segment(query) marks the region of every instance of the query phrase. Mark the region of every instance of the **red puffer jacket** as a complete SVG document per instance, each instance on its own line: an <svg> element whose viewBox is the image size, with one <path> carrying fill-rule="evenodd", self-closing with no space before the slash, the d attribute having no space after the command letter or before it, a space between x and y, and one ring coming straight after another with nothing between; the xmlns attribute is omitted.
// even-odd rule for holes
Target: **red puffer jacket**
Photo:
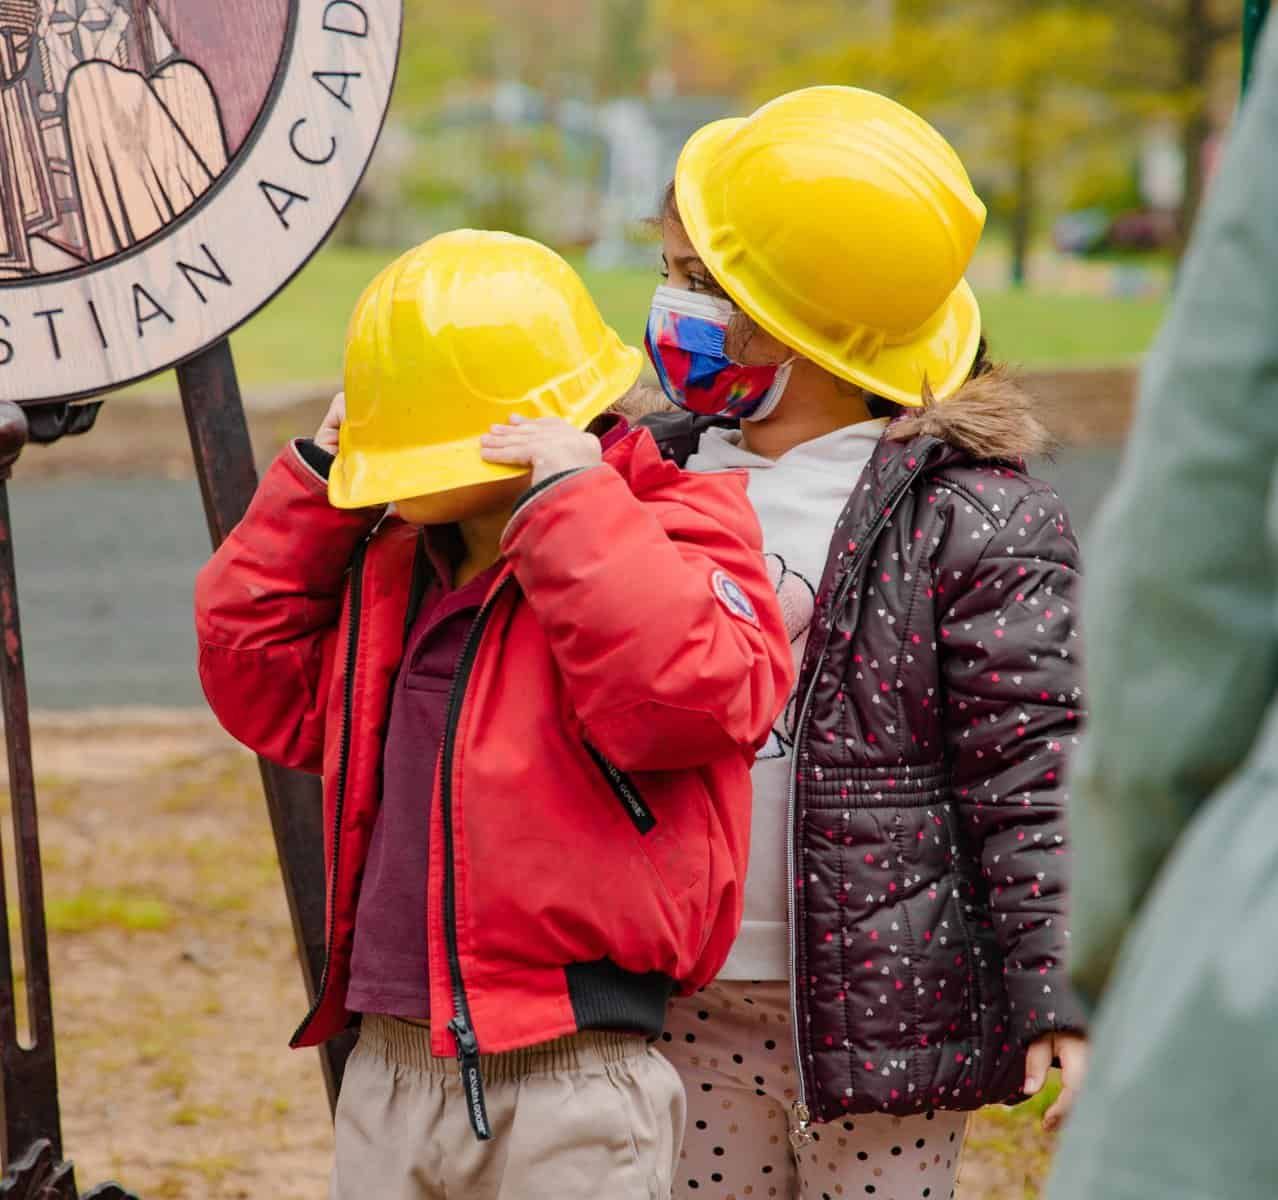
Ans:
<svg viewBox="0 0 1278 1200"><path fill-rule="evenodd" d="M751 808L750 766L792 684L791 654L741 477L688 475L662 459L648 432L635 432L609 450L603 464L533 493L504 534L505 569L478 617L458 669L433 795L427 911L434 1050L463 1057L513 1050L593 1027L659 1033L672 990L693 991L716 977L739 927ZM380 772L391 691L427 563L419 530L391 517L330 507L324 481L293 446L270 467L246 517L198 577L196 601L201 677L210 704L231 735L271 760L324 775L328 877L328 960L314 1007L294 1037L294 1046L315 1045L342 1030L359 884L380 799Z"/></svg>

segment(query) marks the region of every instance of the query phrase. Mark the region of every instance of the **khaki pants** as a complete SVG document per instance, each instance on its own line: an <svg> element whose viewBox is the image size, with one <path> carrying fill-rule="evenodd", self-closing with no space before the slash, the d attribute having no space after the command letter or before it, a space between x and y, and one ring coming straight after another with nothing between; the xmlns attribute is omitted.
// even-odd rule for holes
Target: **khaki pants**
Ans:
<svg viewBox="0 0 1278 1200"><path fill-rule="evenodd" d="M480 1143L472 1132L456 1060L430 1054L428 1030L391 1018L367 1015L346 1070L336 1114L336 1159L329 1200L668 1200L683 1131L685 1104L683 1088L674 1069L639 1037L585 1033L519 1052L481 1058L493 1139Z"/></svg>

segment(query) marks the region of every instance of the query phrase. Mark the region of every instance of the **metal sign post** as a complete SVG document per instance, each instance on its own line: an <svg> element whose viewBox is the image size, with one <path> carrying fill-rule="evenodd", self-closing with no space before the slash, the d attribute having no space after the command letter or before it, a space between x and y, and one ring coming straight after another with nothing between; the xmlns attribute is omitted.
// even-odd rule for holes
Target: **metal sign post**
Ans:
<svg viewBox="0 0 1278 1200"><path fill-rule="evenodd" d="M16 404L0 404L0 639L0 689L8 755L9 785L15 834L21 936L27 977L27 1015L33 1043L28 1049L18 1045L8 922L0 923L0 1064L3 1070L4 1149L25 1148L44 1137L55 1154L61 1155L60 1115L58 1111L49 970L26 685L16 591L16 580L7 489L8 478L30 434L26 416ZM0 900L4 900L4 880L0 877Z"/></svg>
<svg viewBox="0 0 1278 1200"><path fill-rule="evenodd" d="M24 446L89 432L100 405L86 398L175 365L211 536L217 546L243 515L258 482L227 335L271 299L311 258L343 213L370 159L389 103L402 23L402 0L31 0L9 0L0 12L0 278L0 684L9 766L31 1046L20 1046L8 924L0 920L0 1169L0 1200L77 1200L73 1169L63 1156L30 729L6 481ZM262 763L262 775L307 994L313 999L324 957L326 892L323 864L322 799L318 780ZM338 1039L320 1053L330 1104L334 1103L349 1042ZM128 1200L118 1185L89 1192L96 1200ZM0 876L0 914L7 910Z"/></svg>
<svg viewBox="0 0 1278 1200"><path fill-rule="evenodd" d="M252 449L229 343L223 341L176 369L212 543L216 548L242 518L258 484ZM260 760L263 782L308 999L315 999L324 963L326 926L321 786L319 779ZM342 1070L354 1038L348 1036L325 1043L319 1051L331 1109L335 1106Z"/></svg>

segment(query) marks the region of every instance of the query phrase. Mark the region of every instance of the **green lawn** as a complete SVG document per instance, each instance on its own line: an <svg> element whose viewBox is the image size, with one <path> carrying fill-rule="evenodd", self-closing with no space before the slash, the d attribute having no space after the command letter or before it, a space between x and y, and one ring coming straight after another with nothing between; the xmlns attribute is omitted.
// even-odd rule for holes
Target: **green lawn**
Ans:
<svg viewBox="0 0 1278 1200"><path fill-rule="evenodd" d="M1086 296L1058 295L1028 291L1002 291L980 294L983 322L994 358L1033 367L1054 366L1108 365L1130 361L1143 355L1150 346L1166 311L1162 300L1099 299Z"/></svg>
<svg viewBox="0 0 1278 1200"><path fill-rule="evenodd" d="M332 247L322 252L281 296L233 337L233 345L241 377L246 386L269 388L337 380L340 376L345 326L350 311L362 288L393 255L387 251ZM986 326L996 357L1027 366L1112 363L1135 359L1147 349L1164 311L1161 301L1114 300L1035 293L994 292L982 296ZM652 290L658 281L655 269L596 272L577 262L607 319L630 341L640 342ZM144 386L166 388L172 383L163 377Z"/></svg>

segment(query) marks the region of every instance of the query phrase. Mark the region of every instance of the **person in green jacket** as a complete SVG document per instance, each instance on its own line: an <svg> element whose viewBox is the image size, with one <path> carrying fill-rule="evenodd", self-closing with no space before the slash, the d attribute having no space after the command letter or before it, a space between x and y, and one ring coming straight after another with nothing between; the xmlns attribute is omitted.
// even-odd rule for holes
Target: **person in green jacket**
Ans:
<svg viewBox="0 0 1278 1200"><path fill-rule="evenodd" d="M1269 22L1253 86L1184 267L1171 314L1147 366L1125 466L1094 541L1084 612L1094 718L1075 770L1071 823L1075 854L1073 975L1083 999L1100 1003L1089 1081L1060 1147L1048 1200L1267 1200L1278 1195L1278 806L1278 380L1278 22Z"/></svg>

